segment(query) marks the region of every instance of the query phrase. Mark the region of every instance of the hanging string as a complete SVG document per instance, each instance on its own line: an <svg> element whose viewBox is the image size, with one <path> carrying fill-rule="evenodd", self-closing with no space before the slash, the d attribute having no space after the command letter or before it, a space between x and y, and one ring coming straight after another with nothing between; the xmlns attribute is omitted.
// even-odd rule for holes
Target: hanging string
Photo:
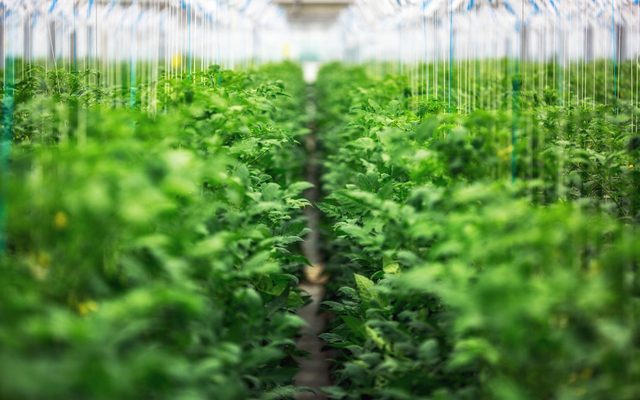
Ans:
<svg viewBox="0 0 640 400"><path fill-rule="evenodd" d="M138 39L137 35L138 31L138 25L141 15L141 14L136 18L136 22L132 24L131 31L131 37L133 41L133 45L130 50L129 85L129 91L130 95L129 102L130 109L134 109L136 105L137 77L136 75L137 71L137 57Z"/></svg>
<svg viewBox="0 0 640 400"><path fill-rule="evenodd" d="M449 0L448 6L449 10L449 65L448 88L448 108L450 113L453 112L452 103L452 88L453 66L454 44L453 17L453 0Z"/></svg>
<svg viewBox="0 0 640 400"><path fill-rule="evenodd" d="M611 24L612 46L612 52L613 74L613 87L614 101L617 104L618 92L618 60L617 31L615 23L615 0L611 0ZM616 106L616 112L617 110L617 105Z"/></svg>
<svg viewBox="0 0 640 400"><path fill-rule="evenodd" d="M77 2L74 2L73 9L73 20L72 45L72 58L73 72L77 74L77 27L76 23L77 15Z"/></svg>
<svg viewBox="0 0 640 400"><path fill-rule="evenodd" d="M422 23L423 35L422 33L424 44L424 85L426 86L425 91L425 99L429 99L429 92L430 88L429 81L429 74L428 51L428 47L427 40L428 42L427 33L427 17L425 9L426 9L427 2L423 0L422 5Z"/></svg>
<svg viewBox="0 0 640 400"><path fill-rule="evenodd" d="M4 80L2 108L3 122L2 137L0 141L0 257L4 254L7 244L6 232L7 204L7 192L8 188L6 184L8 177L9 159L11 150L14 109L15 69L15 59L11 53L11 49L6 49L6 55L4 61ZM7 20L7 10L3 10L2 14L3 22ZM6 43L12 43L11 37Z"/></svg>
<svg viewBox="0 0 640 400"><path fill-rule="evenodd" d="M188 31L187 56L187 79L191 82L192 62L191 44L192 40L191 17L192 8L191 4L187 5L183 0L183 4L187 9L187 27Z"/></svg>
<svg viewBox="0 0 640 400"><path fill-rule="evenodd" d="M515 181L517 176L517 161L518 129L520 110L520 92L522 84L522 78L520 75L520 64L525 61L524 59L526 55L526 29L524 17L524 0L521 0L521 11L519 27L521 40L520 41L520 56L515 59L515 74L512 85L513 96L512 113L512 121L511 144L512 149L511 156L511 177L512 181Z"/></svg>

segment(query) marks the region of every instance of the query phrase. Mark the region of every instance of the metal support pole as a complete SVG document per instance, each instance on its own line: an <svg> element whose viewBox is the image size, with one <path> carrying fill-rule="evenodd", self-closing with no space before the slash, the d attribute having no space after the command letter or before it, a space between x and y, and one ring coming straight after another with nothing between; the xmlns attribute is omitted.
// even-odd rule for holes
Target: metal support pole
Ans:
<svg viewBox="0 0 640 400"><path fill-rule="evenodd" d="M525 63L529 57L529 45L528 47L529 39L529 29L527 25L523 24L521 28L520 35L520 60Z"/></svg>
<svg viewBox="0 0 640 400"><path fill-rule="evenodd" d="M5 39L5 17L4 10L3 10L0 15L0 66L3 70L5 66L5 45L4 47L5 42L4 37Z"/></svg>
<svg viewBox="0 0 640 400"><path fill-rule="evenodd" d="M55 20L50 20L48 24L48 60L53 63L56 61L56 24Z"/></svg>
<svg viewBox="0 0 640 400"><path fill-rule="evenodd" d="M33 57L33 35L32 18L31 14L27 14L23 22L23 59L26 61L31 61Z"/></svg>
<svg viewBox="0 0 640 400"><path fill-rule="evenodd" d="M584 44L585 52L585 61L590 62L594 60L594 30L592 25L589 25L585 30Z"/></svg>
<svg viewBox="0 0 640 400"><path fill-rule="evenodd" d="M159 32L159 51L158 49L159 55L159 59L162 60L166 60L166 51L167 53L166 46L166 35L164 27L160 27Z"/></svg>
<svg viewBox="0 0 640 400"><path fill-rule="evenodd" d="M95 54L95 27L91 26L87 26L86 38L87 46L87 50L86 59L88 60L92 58L92 57L97 59L97 54Z"/></svg>
<svg viewBox="0 0 640 400"><path fill-rule="evenodd" d="M69 51L70 57L73 67L74 70L76 70L77 64L77 35L75 29L71 32L70 36L69 45Z"/></svg>
<svg viewBox="0 0 640 400"><path fill-rule="evenodd" d="M624 61L627 57L627 31L626 26L621 24L617 24L616 26L617 50L618 62Z"/></svg>

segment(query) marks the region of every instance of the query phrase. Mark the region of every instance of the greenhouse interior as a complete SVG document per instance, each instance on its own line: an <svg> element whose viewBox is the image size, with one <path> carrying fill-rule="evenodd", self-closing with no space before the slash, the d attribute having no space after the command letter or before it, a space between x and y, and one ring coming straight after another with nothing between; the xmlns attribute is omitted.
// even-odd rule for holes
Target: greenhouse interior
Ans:
<svg viewBox="0 0 640 400"><path fill-rule="evenodd" d="M170 400L318 399L367 400L638 400L640 391L640 0L0 0L1 133L0 153L0 400Z"/></svg>

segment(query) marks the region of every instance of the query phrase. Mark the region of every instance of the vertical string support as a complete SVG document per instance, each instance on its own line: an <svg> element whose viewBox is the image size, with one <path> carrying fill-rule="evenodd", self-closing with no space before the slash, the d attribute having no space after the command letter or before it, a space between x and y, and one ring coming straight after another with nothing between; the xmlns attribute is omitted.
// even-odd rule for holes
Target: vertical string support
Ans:
<svg viewBox="0 0 640 400"><path fill-rule="evenodd" d="M557 71L556 78L556 84L558 88L558 97L562 100L562 104L564 107L564 25L561 25L557 32L556 38L558 45L556 51L556 56L554 62L554 66ZM559 63L562 62L562 65Z"/></svg>
<svg viewBox="0 0 640 400"><path fill-rule="evenodd" d="M78 70L77 57L77 26L76 22L77 16L77 2L74 2L73 11L73 30L71 40L72 62L73 74L77 74Z"/></svg>
<svg viewBox="0 0 640 400"><path fill-rule="evenodd" d="M611 24L612 46L612 52L613 74L613 86L614 102L616 102L618 95L618 44L616 28L615 23L615 0L611 0Z"/></svg>
<svg viewBox="0 0 640 400"><path fill-rule="evenodd" d="M129 95L130 93L129 105L131 109L134 109L136 105L136 83L137 79L136 74L136 60L135 58L137 50L138 41L137 32L137 21L135 25L134 23L131 28L132 32L131 32L134 45L131 47L130 56L129 81Z"/></svg>
<svg viewBox="0 0 640 400"><path fill-rule="evenodd" d="M526 34L524 15L524 0L521 0L521 11L519 27L520 41L520 54L515 57L515 72L512 83L512 121L511 144L512 149L511 154L511 178L512 182L515 182L517 175L517 158L518 154L517 150L518 140L518 128L520 112L520 92L522 84L521 71L520 64L525 56Z"/></svg>
<svg viewBox="0 0 640 400"><path fill-rule="evenodd" d="M187 8L187 26L188 30L187 57L187 71L188 69L187 76L188 80L191 81L192 77L191 78L192 60L192 51L191 47L192 37L192 18L191 11L192 13L192 8L191 4L186 5L188 4L184 3Z"/></svg>
<svg viewBox="0 0 640 400"><path fill-rule="evenodd" d="M452 86L453 68L454 46L454 41L453 18L453 0L449 0L449 65L448 88L448 107L449 113L453 113L452 102Z"/></svg>
<svg viewBox="0 0 640 400"><path fill-rule="evenodd" d="M425 99L429 99L429 71L428 56L427 33L427 16L426 11L427 1L423 0L422 5L422 26L423 30L424 50L424 64L425 76L424 76L426 88L425 91Z"/></svg>
<svg viewBox="0 0 640 400"><path fill-rule="evenodd" d="M398 70L399 74L403 74L402 52L403 54L402 41L403 34L402 29L402 24L401 20L399 20L396 26L397 31L398 43Z"/></svg>
<svg viewBox="0 0 640 400"><path fill-rule="evenodd" d="M7 204L7 200L8 186L7 188L9 161L12 139L14 100L15 76L15 61L12 55L8 55L4 61L4 69L5 75L3 91L4 89L4 95L2 103L3 121L2 137L0 141L0 240L0 256L2 256L6 250L7 242L6 234ZM3 12L3 23L5 17Z"/></svg>

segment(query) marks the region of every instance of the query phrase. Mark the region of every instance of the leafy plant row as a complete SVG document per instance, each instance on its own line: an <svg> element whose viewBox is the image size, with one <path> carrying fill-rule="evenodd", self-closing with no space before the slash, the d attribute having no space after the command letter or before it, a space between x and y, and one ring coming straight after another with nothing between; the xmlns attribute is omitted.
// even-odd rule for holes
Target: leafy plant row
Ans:
<svg viewBox="0 0 640 400"><path fill-rule="evenodd" d="M325 161L324 189L326 196L321 205L326 217L332 298L323 305L335 316L331 331L322 336L335 351L334 386L327 390L331 397L345 399L634 399L640 397L640 275L640 238L637 233L640 142L634 122L639 112L631 103L566 105L522 101L519 107L479 110L466 114L446 114L440 100L412 97L403 76L370 77L363 68L335 64L324 67L318 78L319 124Z"/></svg>
<svg viewBox="0 0 640 400"><path fill-rule="evenodd" d="M540 62L525 62L508 58L496 58L492 59L471 59L457 60L451 66L448 60L426 63L405 64L378 62L365 64L367 71L374 75L396 74L400 73L409 79L404 89L405 93L414 95L412 106L419 108L433 108L433 102L424 102L425 98L431 99L440 98L439 107L446 110L461 112L486 109L510 109L514 103L514 95L517 94L518 102L537 106L542 105L561 105L565 107L573 107L587 104L593 107L598 104L613 105L633 101L637 104L640 92L637 80L640 75L640 68L635 61L623 61L615 64L611 60L581 61L563 63L558 61Z"/></svg>
<svg viewBox="0 0 640 400"><path fill-rule="evenodd" d="M160 113L153 115L138 107L111 102L111 97L98 95L103 89L72 74L32 69L16 86L14 139L8 181L1 184L8 209L7 231L8 247L0 259L0 398L11 399L212 399L272 398L289 396L295 367L293 339L302 322L293 311L305 302L298 290L296 274L304 261L295 249L306 229L301 210L309 203L300 196L309 184L298 181L302 160L298 139L305 134L303 109L304 85L300 69L292 64L265 66L251 73L223 71L213 67L189 79L163 79L157 86Z"/></svg>

